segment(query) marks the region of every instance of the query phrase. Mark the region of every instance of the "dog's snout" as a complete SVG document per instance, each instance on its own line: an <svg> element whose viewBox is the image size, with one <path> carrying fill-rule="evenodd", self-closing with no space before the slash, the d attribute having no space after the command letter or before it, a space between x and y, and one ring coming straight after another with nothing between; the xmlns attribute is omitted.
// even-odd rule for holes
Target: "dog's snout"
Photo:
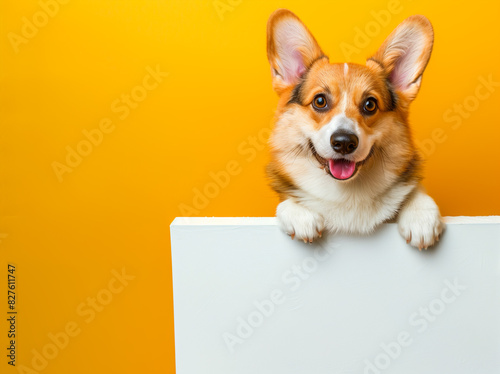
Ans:
<svg viewBox="0 0 500 374"><path fill-rule="evenodd" d="M330 140L332 148L335 152L343 154L343 155L352 153L357 149L359 141L357 136L350 132L342 131L338 131L333 133Z"/></svg>

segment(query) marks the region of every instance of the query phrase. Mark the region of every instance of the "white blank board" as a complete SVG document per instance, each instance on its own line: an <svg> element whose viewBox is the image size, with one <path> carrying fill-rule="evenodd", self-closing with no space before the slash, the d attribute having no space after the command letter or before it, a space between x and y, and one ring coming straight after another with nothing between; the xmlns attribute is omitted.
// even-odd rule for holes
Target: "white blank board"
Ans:
<svg viewBox="0 0 500 374"><path fill-rule="evenodd" d="M436 248L421 252L407 245L399 235L396 224L385 224L371 236L361 237L327 235L312 245L294 241L278 229L274 218L177 218L171 225L176 365L177 374L215 373L220 374L378 374L385 373L422 374L487 374L500 373L500 217L447 217L447 228Z"/></svg>

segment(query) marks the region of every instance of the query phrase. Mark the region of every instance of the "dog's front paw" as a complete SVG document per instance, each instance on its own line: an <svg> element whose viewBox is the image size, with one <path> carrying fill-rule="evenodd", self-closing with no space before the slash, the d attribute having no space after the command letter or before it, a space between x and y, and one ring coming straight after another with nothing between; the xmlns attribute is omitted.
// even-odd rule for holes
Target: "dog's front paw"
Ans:
<svg viewBox="0 0 500 374"><path fill-rule="evenodd" d="M398 228L400 233L408 244L419 249L426 249L437 242L445 226L440 215L439 209L432 198L422 192L418 191L402 209L398 218Z"/></svg>
<svg viewBox="0 0 500 374"><path fill-rule="evenodd" d="M321 236L324 226L324 218L319 214L314 212L303 206L288 199L278 205L276 214L280 228L293 238L296 237L300 240L311 243L315 239Z"/></svg>

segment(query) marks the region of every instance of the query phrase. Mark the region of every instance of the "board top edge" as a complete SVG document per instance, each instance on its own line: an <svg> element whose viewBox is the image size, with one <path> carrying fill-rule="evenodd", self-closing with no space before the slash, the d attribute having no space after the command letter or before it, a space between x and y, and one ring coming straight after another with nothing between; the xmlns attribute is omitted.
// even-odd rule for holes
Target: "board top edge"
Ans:
<svg viewBox="0 0 500 374"><path fill-rule="evenodd" d="M249 226L253 225L262 226L272 226L277 225L276 217L176 217L172 222L170 226L216 226L220 225L227 226ZM443 218L446 224L496 224L500 223L500 216L451 216Z"/></svg>

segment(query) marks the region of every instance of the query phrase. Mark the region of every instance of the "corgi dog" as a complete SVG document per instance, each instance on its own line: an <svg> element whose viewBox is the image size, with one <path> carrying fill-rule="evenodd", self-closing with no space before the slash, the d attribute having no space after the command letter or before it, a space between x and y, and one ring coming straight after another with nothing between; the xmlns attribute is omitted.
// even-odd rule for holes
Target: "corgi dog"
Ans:
<svg viewBox="0 0 500 374"><path fill-rule="evenodd" d="M366 65L351 63L331 63L309 30L293 12L280 8L270 16L267 27L267 54L271 68L273 88L279 96L275 125L270 138L271 158L267 171L271 186L279 195L280 201L276 213L279 226L290 236L309 242L321 236L323 231L353 234L370 234L383 222L397 221L399 232L409 245L425 250L437 242L444 228L438 206L420 187L422 162L413 140L408 120L410 105L417 95L433 47L433 29L427 17L417 15L407 18L391 33L374 55L367 59Z"/></svg>

